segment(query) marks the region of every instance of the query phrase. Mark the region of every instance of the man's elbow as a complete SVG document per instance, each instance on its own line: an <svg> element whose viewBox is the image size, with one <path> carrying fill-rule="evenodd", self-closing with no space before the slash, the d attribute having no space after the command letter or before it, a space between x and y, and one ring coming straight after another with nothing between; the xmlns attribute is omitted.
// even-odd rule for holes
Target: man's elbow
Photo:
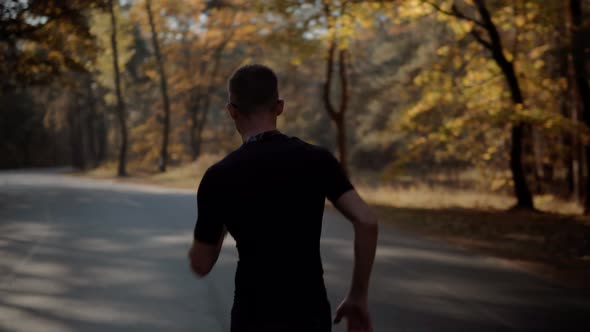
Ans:
<svg viewBox="0 0 590 332"><path fill-rule="evenodd" d="M373 211L366 211L366 213L362 214L358 220L357 224L369 228L377 228L378 226L378 219L376 215Z"/></svg>

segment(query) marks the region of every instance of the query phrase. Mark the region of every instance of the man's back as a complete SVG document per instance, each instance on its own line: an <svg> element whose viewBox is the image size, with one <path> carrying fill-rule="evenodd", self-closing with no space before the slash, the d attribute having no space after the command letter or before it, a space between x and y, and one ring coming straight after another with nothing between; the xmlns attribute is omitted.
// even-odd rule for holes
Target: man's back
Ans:
<svg viewBox="0 0 590 332"><path fill-rule="evenodd" d="M330 312L323 280L319 245L325 198L335 199L352 187L334 157L325 150L276 132L268 132L251 140L209 169L199 189L199 221L195 229L195 239L203 241L219 239L220 223L226 226L231 235L235 238L239 255L233 316L233 320L266 321L303 320L307 317L312 320L320 319L330 321Z"/></svg>
<svg viewBox="0 0 590 332"><path fill-rule="evenodd" d="M198 196L198 218L194 234L194 240L188 254L192 271L199 277L207 276L219 257L226 230L236 239L239 256L234 304L232 311L232 332L257 331L288 332L292 331L327 332L331 331L331 313L324 285L319 243L325 198L330 199L341 213L352 223L354 230L354 265L350 290L336 310L334 323L346 319L349 331L372 332L368 306L369 281L377 243L378 229L376 217L354 189L336 159L327 151L277 132L277 117L283 113L284 101L279 96L277 75L269 68L260 64L244 65L234 72L228 82L228 101L226 108L244 142L242 146L207 171L199 187Z"/></svg>

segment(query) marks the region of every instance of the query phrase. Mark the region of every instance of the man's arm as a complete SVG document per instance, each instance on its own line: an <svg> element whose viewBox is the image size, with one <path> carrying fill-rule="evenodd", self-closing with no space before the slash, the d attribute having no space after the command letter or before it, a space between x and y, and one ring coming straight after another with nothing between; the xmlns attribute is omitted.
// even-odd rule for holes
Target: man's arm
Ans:
<svg viewBox="0 0 590 332"><path fill-rule="evenodd" d="M216 245L209 244L195 239L188 253L189 258L192 271L199 277L204 277L209 274L216 262L219 256L227 231L225 227Z"/></svg>
<svg viewBox="0 0 590 332"><path fill-rule="evenodd" d="M191 268L197 276L204 277L210 272L217 260L222 246L225 235L227 232L223 222L225 217L224 212L224 203L221 197L221 191L222 183L220 183L218 170L214 167L210 167L205 173L199 186L197 194L197 206L198 216L193 235L194 240L191 248L188 254Z"/></svg>
<svg viewBox="0 0 590 332"><path fill-rule="evenodd" d="M378 234L378 225L376 217L369 207L360 197L353 188L341 195L334 203L335 207L346 217L352 222L355 234L354 245L354 264L352 281L350 289L347 296L338 309L335 318L335 323L338 323L342 318L346 318L348 322L348 331L354 331L365 332L372 331L372 329L367 307L368 305L368 291L371 272L375 256Z"/></svg>

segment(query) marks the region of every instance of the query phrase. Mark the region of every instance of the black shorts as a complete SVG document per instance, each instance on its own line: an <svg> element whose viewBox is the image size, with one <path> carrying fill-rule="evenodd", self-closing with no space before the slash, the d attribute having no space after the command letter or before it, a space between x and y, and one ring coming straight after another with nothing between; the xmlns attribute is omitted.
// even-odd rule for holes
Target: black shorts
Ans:
<svg viewBox="0 0 590 332"><path fill-rule="evenodd" d="M293 310L284 310L291 313L290 317L273 313L270 310L266 316L249 314L240 309L234 304L232 309L231 332L327 332L331 332L332 326L331 309L327 301L312 312L307 310L300 312Z"/></svg>

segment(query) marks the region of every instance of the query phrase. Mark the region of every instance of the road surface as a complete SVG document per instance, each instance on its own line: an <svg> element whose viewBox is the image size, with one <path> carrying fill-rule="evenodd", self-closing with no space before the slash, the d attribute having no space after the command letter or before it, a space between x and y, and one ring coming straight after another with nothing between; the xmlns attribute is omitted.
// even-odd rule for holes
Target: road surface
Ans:
<svg viewBox="0 0 590 332"><path fill-rule="evenodd" d="M0 173L0 331L44 332L103 331L111 332L200 331L206 332L229 331L229 315L233 292L233 275L237 258L233 242L226 240L220 259L211 275L203 280L196 280L189 271L186 256L197 211L193 192L81 179L33 171ZM377 332L404 331L590 331L590 295L572 290L566 290L488 259L432 242L382 226L372 285L370 305ZM333 308L348 288L352 258L352 234L350 225L335 213L327 212L325 217L322 246L326 282ZM344 331L341 326L333 331Z"/></svg>

